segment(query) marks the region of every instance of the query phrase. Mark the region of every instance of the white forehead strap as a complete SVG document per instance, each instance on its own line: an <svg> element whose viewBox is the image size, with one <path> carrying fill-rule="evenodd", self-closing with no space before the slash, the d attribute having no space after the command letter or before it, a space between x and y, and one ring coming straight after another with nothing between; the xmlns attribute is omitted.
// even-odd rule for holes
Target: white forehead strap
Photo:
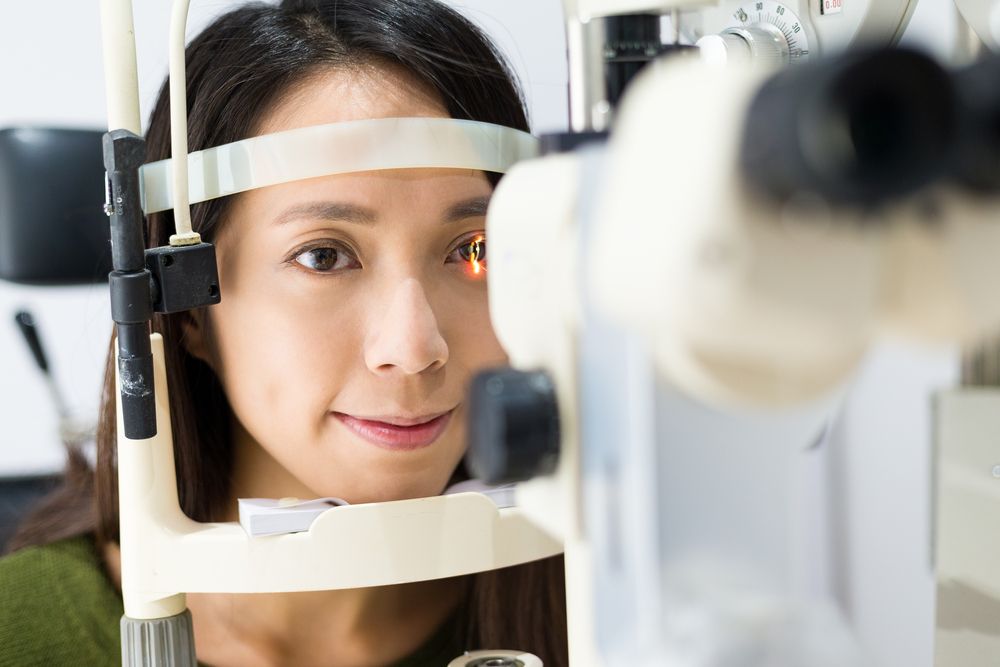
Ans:
<svg viewBox="0 0 1000 667"><path fill-rule="evenodd" d="M528 133L495 124L447 118L388 118L343 122L291 130L251 138L188 154L188 175L190 203L196 203L257 188L305 179L345 173L404 168L461 168L504 173L519 160L538 156L538 140ZM141 169L143 209L146 214L173 209L170 159L144 165Z"/></svg>

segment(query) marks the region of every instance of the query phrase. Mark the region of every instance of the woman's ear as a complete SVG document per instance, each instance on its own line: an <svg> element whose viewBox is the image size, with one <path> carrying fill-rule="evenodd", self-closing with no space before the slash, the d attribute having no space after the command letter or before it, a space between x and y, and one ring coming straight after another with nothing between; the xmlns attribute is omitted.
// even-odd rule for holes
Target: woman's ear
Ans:
<svg viewBox="0 0 1000 667"><path fill-rule="evenodd" d="M204 362L211 368L215 368L214 361L210 353L208 315L205 308L199 308L183 314L181 318L181 344L190 355Z"/></svg>

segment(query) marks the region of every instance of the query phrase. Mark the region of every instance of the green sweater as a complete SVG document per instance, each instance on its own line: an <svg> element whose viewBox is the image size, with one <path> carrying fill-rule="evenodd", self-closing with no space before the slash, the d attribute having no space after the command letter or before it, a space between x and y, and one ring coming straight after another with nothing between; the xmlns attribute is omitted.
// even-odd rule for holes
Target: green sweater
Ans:
<svg viewBox="0 0 1000 667"><path fill-rule="evenodd" d="M0 666L25 667L43 665L47 667L121 665L121 655L119 623L124 610L121 597L106 576L91 537L79 537L44 546L24 549L0 560ZM392 667L444 667L463 652L454 638L453 628L448 623L416 653Z"/></svg>

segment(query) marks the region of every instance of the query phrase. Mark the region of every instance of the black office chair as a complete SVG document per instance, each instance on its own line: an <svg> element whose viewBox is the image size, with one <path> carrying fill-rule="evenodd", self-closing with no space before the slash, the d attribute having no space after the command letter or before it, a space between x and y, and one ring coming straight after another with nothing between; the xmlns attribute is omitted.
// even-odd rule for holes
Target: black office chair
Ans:
<svg viewBox="0 0 1000 667"><path fill-rule="evenodd" d="M24 128L0 128L0 280L36 285L70 285L105 281L111 266L108 218L103 214L104 194L104 172L101 141L103 132L95 130Z"/></svg>
<svg viewBox="0 0 1000 667"><path fill-rule="evenodd" d="M104 172L100 130L64 129L19 127L0 129L0 280L29 285L60 286L105 282L111 269L109 222L103 212L104 196ZM0 477L0 553L21 520L43 496L58 487L61 475ZM17 313L17 321L37 365L48 381L52 381L42 344L29 313ZM3 350L0 355L13 354L15 350ZM31 443L13 443L19 446L31 446ZM65 406L56 406L65 415Z"/></svg>

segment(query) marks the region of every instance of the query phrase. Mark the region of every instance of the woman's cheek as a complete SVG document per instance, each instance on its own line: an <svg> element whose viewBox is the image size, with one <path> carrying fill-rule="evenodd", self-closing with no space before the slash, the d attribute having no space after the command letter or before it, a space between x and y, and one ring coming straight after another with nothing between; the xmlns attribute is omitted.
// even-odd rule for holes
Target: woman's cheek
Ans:
<svg viewBox="0 0 1000 667"><path fill-rule="evenodd" d="M247 298L244 294L231 300L219 313L220 351L224 361L225 373L224 384L231 403L243 422L277 420L279 415L291 415L307 403L305 393L312 383L309 375L318 364L310 351L315 349L313 341L309 340L310 326L277 302Z"/></svg>
<svg viewBox="0 0 1000 667"><path fill-rule="evenodd" d="M507 356L495 334L489 314L486 292L483 290L482 294L476 298L470 299L453 316L452 329L462 342L461 349L467 350L465 364L468 368L478 369L507 364Z"/></svg>

